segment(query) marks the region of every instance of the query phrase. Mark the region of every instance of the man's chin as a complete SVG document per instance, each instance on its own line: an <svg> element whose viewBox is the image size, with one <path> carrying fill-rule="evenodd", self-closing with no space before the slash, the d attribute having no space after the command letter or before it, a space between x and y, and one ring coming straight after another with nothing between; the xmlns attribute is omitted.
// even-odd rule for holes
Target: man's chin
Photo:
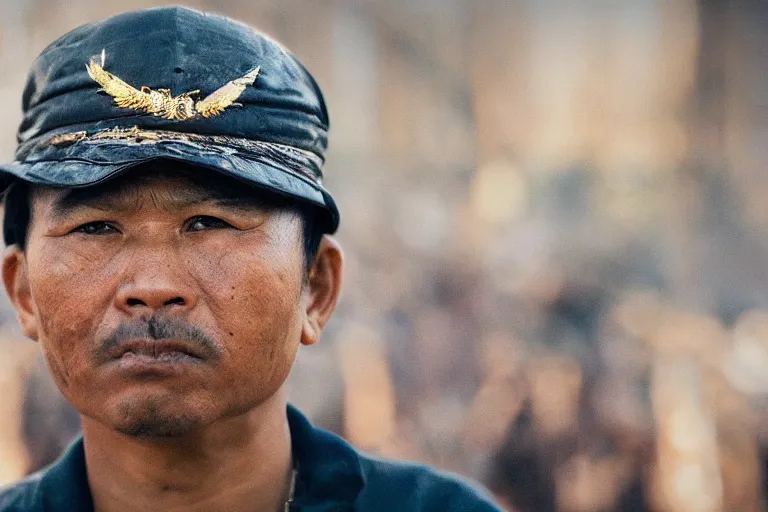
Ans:
<svg viewBox="0 0 768 512"><path fill-rule="evenodd" d="M189 421L185 418L173 417L142 419L123 424L119 424L115 426L117 431L122 434L130 437L147 439L150 438L180 438L188 435L197 429L200 425L200 423Z"/></svg>
<svg viewBox="0 0 768 512"><path fill-rule="evenodd" d="M151 399L144 401L132 401L128 403L121 404L117 421L113 423L114 429L124 435L137 438L179 438L190 434L204 426L206 422L202 416L191 411L182 411L161 401Z"/></svg>

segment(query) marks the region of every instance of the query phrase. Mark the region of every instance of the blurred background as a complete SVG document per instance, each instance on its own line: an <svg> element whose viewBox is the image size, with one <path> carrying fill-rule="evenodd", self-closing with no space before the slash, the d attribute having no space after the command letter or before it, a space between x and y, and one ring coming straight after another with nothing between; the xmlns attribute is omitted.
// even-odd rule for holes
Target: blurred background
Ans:
<svg viewBox="0 0 768 512"><path fill-rule="evenodd" d="M345 296L321 344L301 351L291 382L291 399L318 424L337 432L367 451L421 461L469 476L485 484L510 511L765 511L765 473L768 456L768 1L755 0L193 0L188 5L231 15L269 32L298 54L317 78L327 97L333 126L325 181L339 202L343 219L339 237L347 256ZM0 311L0 483L10 482L52 460L77 431L77 417L60 399L33 343L22 340L6 302ZM0 157L12 160L21 93L29 63L50 41L79 24L125 10L164 4L156 0L0 0Z"/></svg>

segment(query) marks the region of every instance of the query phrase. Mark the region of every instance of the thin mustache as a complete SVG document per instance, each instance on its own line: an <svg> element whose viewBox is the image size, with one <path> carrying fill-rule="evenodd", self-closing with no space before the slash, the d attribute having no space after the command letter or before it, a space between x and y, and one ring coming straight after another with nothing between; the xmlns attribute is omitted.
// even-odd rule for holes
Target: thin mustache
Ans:
<svg viewBox="0 0 768 512"><path fill-rule="evenodd" d="M143 339L161 340L168 339L179 340L196 346L208 359L217 359L220 355L220 349L217 343L202 330L185 322L175 319L151 317L149 320L129 323L122 323L107 337L100 342L96 350L96 358L101 361L109 361L109 354L121 344L130 340Z"/></svg>

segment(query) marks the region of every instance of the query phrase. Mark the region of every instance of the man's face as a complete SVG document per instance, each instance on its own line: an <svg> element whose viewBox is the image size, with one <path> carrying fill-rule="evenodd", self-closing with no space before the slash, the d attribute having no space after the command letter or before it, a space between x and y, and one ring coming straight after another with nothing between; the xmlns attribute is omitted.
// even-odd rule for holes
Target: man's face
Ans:
<svg viewBox="0 0 768 512"><path fill-rule="evenodd" d="M66 398L83 414L129 435L180 435L223 418L237 416L257 406L278 391L288 375L299 344L312 329L312 284L306 284L301 219L295 214L233 193L237 186L210 187L177 174L151 178L132 174L107 185L85 191L38 189L31 194L31 220L25 254L17 253L15 263L6 256L4 278L26 334L39 341L53 376Z"/></svg>

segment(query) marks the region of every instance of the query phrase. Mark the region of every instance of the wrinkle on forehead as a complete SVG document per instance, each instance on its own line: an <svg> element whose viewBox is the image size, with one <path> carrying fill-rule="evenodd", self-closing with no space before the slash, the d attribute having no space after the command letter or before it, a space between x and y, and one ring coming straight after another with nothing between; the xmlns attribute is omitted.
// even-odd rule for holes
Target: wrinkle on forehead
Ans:
<svg viewBox="0 0 768 512"><path fill-rule="evenodd" d="M56 195L52 198L48 216L52 219L61 218L76 210L87 208L113 212L137 211L147 206L148 199L155 208L165 211L174 211L193 204L197 204L215 199L215 195L190 183L165 181L153 183L132 183L118 189L104 190L93 190L89 188L65 190Z"/></svg>

